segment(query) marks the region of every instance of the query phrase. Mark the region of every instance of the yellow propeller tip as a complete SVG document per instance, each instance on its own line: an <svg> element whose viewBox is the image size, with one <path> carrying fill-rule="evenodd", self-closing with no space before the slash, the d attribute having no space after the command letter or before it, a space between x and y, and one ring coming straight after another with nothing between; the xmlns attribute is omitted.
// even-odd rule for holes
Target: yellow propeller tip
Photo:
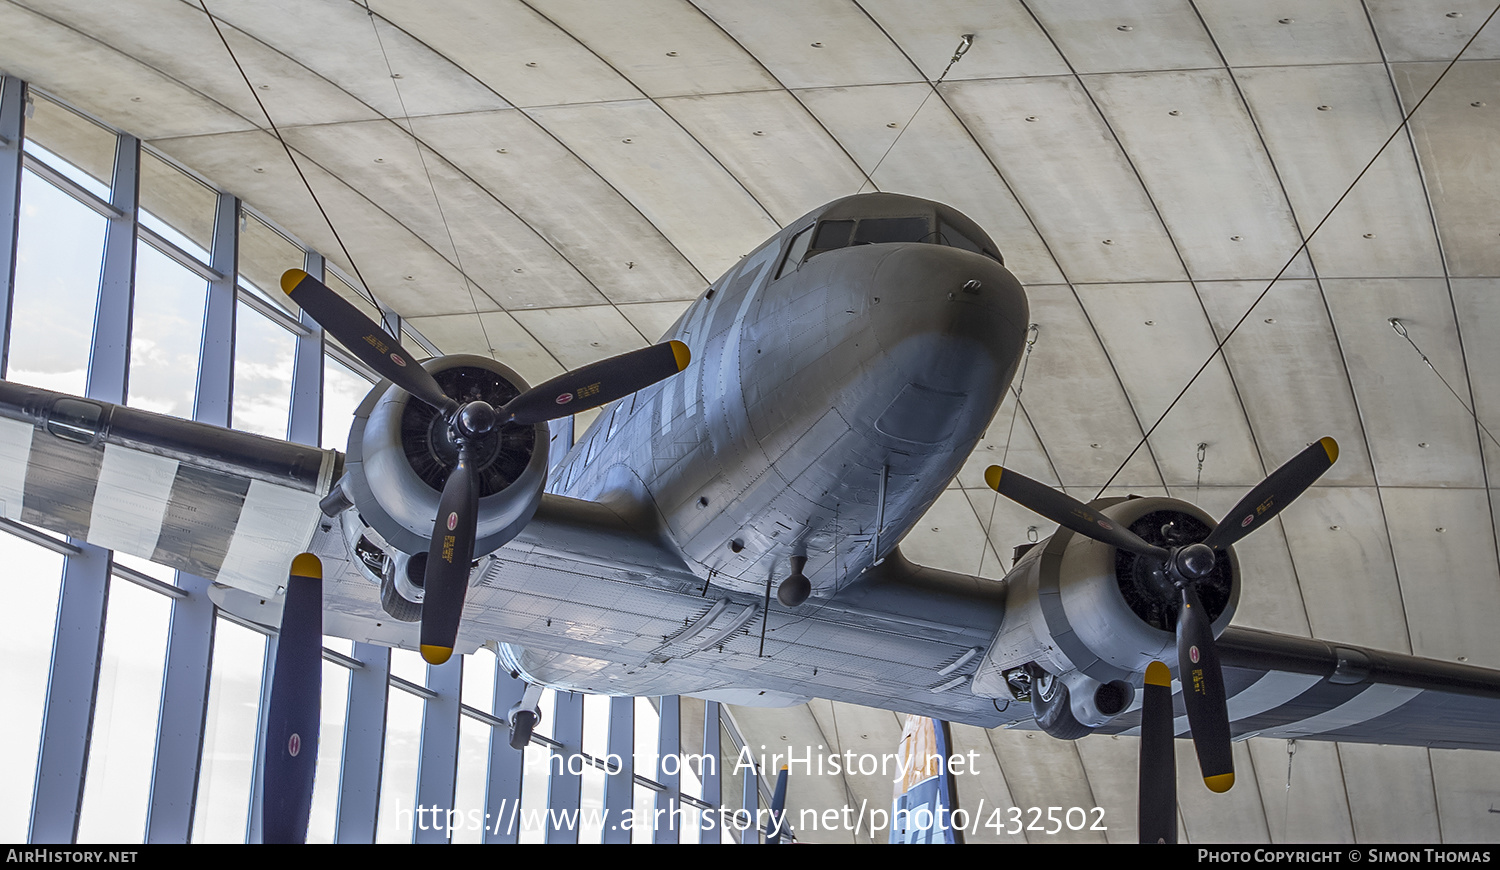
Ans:
<svg viewBox="0 0 1500 870"><path fill-rule="evenodd" d="M1171 683L1170 671L1167 665L1159 661L1153 661L1148 666L1145 672L1145 683L1149 685L1164 686L1170 687Z"/></svg>
<svg viewBox="0 0 1500 870"><path fill-rule="evenodd" d="M991 466L985 471L984 478L986 483L989 487L998 491L1000 482L1004 469L999 466Z"/></svg>
<svg viewBox="0 0 1500 870"><path fill-rule="evenodd" d="M291 269L284 273L281 280L281 287L284 293L290 295L304 279L308 277L308 273L300 269Z"/></svg>
<svg viewBox="0 0 1500 870"><path fill-rule="evenodd" d="M679 372L685 370L689 364L691 359L691 354L687 345L681 341L671 340L669 343L671 347L677 367Z"/></svg>
<svg viewBox="0 0 1500 870"><path fill-rule="evenodd" d="M1233 772L1204 778L1205 785L1214 793L1224 793L1231 789L1234 783L1235 777Z"/></svg>
<svg viewBox="0 0 1500 870"><path fill-rule="evenodd" d="M1323 437L1319 442L1324 449L1329 458L1331 464L1336 462L1339 454L1339 449L1337 443L1333 437Z"/></svg>
<svg viewBox="0 0 1500 870"><path fill-rule="evenodd" d="M430 664L435 665L441 665L447 662L451 657L454 650L450 647L445 647L423 644L420 648L421 654L423 659Z"/></svg>
<svg viewBox="0 0 1500 870"><path fill-rule="evenodd" d="M322 579L321 561L313 554L304 552L295 557L291 563L290 574L294 576L316 579Z"/></svg>

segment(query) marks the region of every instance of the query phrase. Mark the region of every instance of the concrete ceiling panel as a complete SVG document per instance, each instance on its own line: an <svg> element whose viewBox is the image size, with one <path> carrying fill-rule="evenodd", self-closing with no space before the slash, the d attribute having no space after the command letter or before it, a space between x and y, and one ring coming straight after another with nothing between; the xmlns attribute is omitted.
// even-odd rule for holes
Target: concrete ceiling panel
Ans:
<svg viewBox="0 0 1500 870"><path fill-rule="evenodd" d="M603 296L567 260L516 215L439 155L424 147L419 155L417 145L403 129L385 120L350 124L299 128L282 131L290 143L417 233L431 248L464 270L477 287L465 288L461 279L458 296L467 303L447 310L411 311L410 315L519 307L530 301L548 305L582 305L603 302Z"/></svg>
<svg viewBox="0 0 1500 870"><path fill-rule="evenodd" d="M1005 809L1016 805L1006 784L1005 771L995 754L986 729L955 723L951 728L953 740L953 754L964 755L966 769L971 765L976 774L956 776L956 806L971 814L970 829L965 832L965 843L1026 843L1024 831L1012 831L1005 816ZM979 819L977 829L973 827L975 816Z"/></svg>
<svg viewBox="0 0 1500 870"><path fill-rule="evenodd" d="M1500 279L1454 279L1451 284L1463 347L1465 364L1472 396L1460 394L1475 412L1483 427L1478 434L1485 458L1487 485L1493 489L1500 480L1500 396L1500 381L1482 374L1500 372L1500 345L1493 337L1500 334Z"/></svg>
<svg viewBox="0 0 1500 870"><path fill-rule="evenodd" d="M266 127L265 111L278 126L376 118L377 112L300 62L221 19L220 28L234 53L234 59L226 52L212 24L197 5L170 0L150 0L145 5L101 23L93 3L68 0L43 6L44 13L105 43L211 99L258 126ZM257 90L253 94L233 61L235 59Z"/></svg>
<svg viewBox="0 0 1500 870"><path fill-rule="evenodd" d="M1296 566L1302 598L1313 637L1400 652L1411 651L1406 612L1403 603L1403 583L1397 576L1385 523L1390 512L1374 487L1312 487L1281 513L1280 520Z"/></svg>
<svg viewBox="0 0 1500 870"><path fill-rule="evenodd" d="M1070 73L1066 63L1023 3L1016 0L937 0L916 4L893 0L861 0L860 6L883 28L930 81L937 81L947 68L947 81L986 78L1063 75ZM973 44L957 63L948 64L963 34L974 34Z"/></svg>
<svg viewBox="0 0 1500 870"><path fill-rule="evenodd" d="M865 176L827 131L787 91L772 91L661 99L657 103L710 152L783 226L822 204L859 190Z"/></svg>
<svg viewBox="0 0 1500 870"><path fill-rule="evenodd" d="M562 373L565 369L554 355L507 312L485 312L478 316L467 314L412 317L408 322L446 353L465 352L491 356L520 374L532 386Z"/></svg>
<svg viewBox="0 0 1500 870"><path fill-rule="evenodd" d="M1232 79L1225 70L1096 75L1083 81L1133 162L1193 279L1274 277L1302 243L1280 185ZM1287 271L1289 278L1311 274L1304 260Z"/></svg>
<svg viewBox="0 0 1500 870"><path fill-rule="evenodd" d="M1384 486L1478 486L1483 476L1473 420L1423 360L1390 325L1389 318L1400 318L1409 335L1461 396L1469 395L1448 286L1440 279L1341 279L1322 282L1347 364L1374 460L1377 480Z"/></svg>
<svg viewBox="0 0 1500 870"><path fill-rule="evenodd" d="M1339 752L1356 840L1362 844L1437 842L1442 838L1433 788L1434 784L1428 749L1416 747L1378 747L1367 745L1340 743Z"/></svg>
<svg viewBox="0 0 1500 870"><path fill-rule="evenodd" d="M1396 564L1402 580L1402 591L1415 654L1447 661L1459 661L1490 668L1500 667L1500 636L1493 627L1500 623L1500 580L1488 493L1481 489L1439 489L1392 487L1382 491Z"/></svg>
<svg viewBox="0 0 1500 870"><path fill-rule="evenodd" d="M1266 284L1259 282L1199 282L1196 286L1220 341L1243 316L1245 320L1223 348L1268 471L1285 463L1313 441L1325 436L1333 436L1340 446L1339 459L1320 481L1326 485L1336 483L1374 485L1374 475L1349 375L1319 285L1311 280L1280 281L1255 305Z"/></svg>
<svg viewBox="0 0 1500 870"><path fill-rule="evenodd" d="M1299 585L1299 575L1291 556L1288 543L1280 523L1272 522L1233 545L1241 567L1241 597L1233 622L1237 625L1306 637L1311 635ZM1172 490L1174 496L1196 504L1217 520L1223 520L1251 487L1247 485L1231 487L1183 487Z"/></svg>
<svg viewBox="0 0 1500 870"><path fill-rule="evenodd" d="M1074 743L1083 763L1095 806L1106 808L1105 824L1107 841L1111 843L1136 843L1139 839L1138 817L1139 807L1139 739L1131 737L1090 735ZM1087 821L1090 828L1095 820L1090 813Z"/></svg>
<svg viewBox="0 0 1500 870"><path fill-rule="evenodd" d="M1078 74L1148 70L1209 68L1222 66L1222 60L1188 0L1127 0L1105 4L1034 4L1031 9Z"/></svg>
<svg viewBox="0 0 1500 870"><path fill-rule="evenodd" d="M788 89L919 81L922 74L858 4L841 0L765 0L749 5L733 0L692 0L706 14L754 56ZM944 52L944 61L951 52L951 47Z"/></svg>
<svg viewBox="0 0 1500 870"><path fill-rule="evenodd" d="M1080 285L1079 294L1142 425L1149 429L1167 410L1170 404L1214 350L1217 343L1192 284L1158 284ZM1258 482L1265 473L1233 382L1222 357L1216 357L1151 435L1151 447L1169 486L1190 486L1199 480L1197 445L1205 442L1212 461L1206 461L1200 476L1203 484L1239 484Z"/></svg>
<svg viewBox="0 0 1500 870"><path fill-rule="evenodd" d="M1305 740L1293 742L1266 738L1257 738L1246 741L1254 767L1272 843L1351 843L1355 841L1336 744ZM1289 743L1293 750L1288 759Z"/></svg>
<svg viewBox="0 0 1500 870"><path fill-rule="evenodd" d="M1194 6L1203 18L1217 46L1230 67L1349 63L1380 63L1382 58L1363 5L1357 0L1348 0L1311 4L1290 0L1273 0L1252 4L1235 3L1230 0L1196 0Z"/></svg>
<svg viewBox="0 0 1500 870"><path fill-rule="evenodd" d="M197 90L65 24L10 3L0 4L0 57L6 72L32 82L43 89L63 96L69 104L147 140L167 136L249 130L252 124ZM111 71L106 77L99 74L101 68Z"/></svg>
<svg viewBox="0 0 1500 870"><path fill-rule="evenodd" d="M1180 740L1176 742L1178 756L1177 771L1178 775L1177 796L1181 821L1179 843L1270 843L1269 831L1258 785L1259 772L1254 766L1247 743L1241 742L1232 744L1236 779L1234 788L1223 794L1211 793L1203 782L1195 754L1189 741Z"/></svg>
<svg viewBox="0 0 1500 870"><path fill-rule="evenodd" d="M1324 277L1395 276L1441 276L1443 268L1426 195L1408 137L1399 134L1361 178L1360 172L1402 122L1402 112L1383 65L1289 67L1239 70L1235 75L1289 196L1303 234L1310 233L1327 218L1308 245L1319 274ZM1339 200L1356 178L1361 179L1345 199Z"/></svg>
<svg viewBox="0 0 1500 870"><path fill-rule="evenodd" d="M1448 750L1436 749L1429 752L1443 834L1444 843L1492 844L1495 840L1496 820L1495 782L1500 781L1500 757L1493 753L1468 750Z"/></svg>
<svg viewBox="0 0 1500 870"><path fill-rule="evenodd" d="M943 492L901 543L901 551L915 563L971 575L978 574L981 559L987 547L983 520L961 490L949 489ZM993 567L994 560L991 555L984 560Z"/></svg>
<svg viewBox="0 0 1500 870"><path fill-rule="evenodd" d="M673 0L625 0L602 5L588 0L539 0L529 5L568 32L650 97L736 93L780 88L778 82L708 16L689 4Z"/></svg>
<svg viewBox="0 0 1500 870"><path fill-rule="evenodd" d="M420 138L508 207L580 271L605 297L617 303L692 298L707 282L634 206L582 161L521 111L505 111L423 118L415 123ZM527 301L543 307L556 304L556 299L539 298Z"/></svg>
<svg viewBox="0 0 1500 870"><path fill-rule="evenodd" d="M641 92L584 45L521 0L453 0L438 4L415 0L376 0L373 6L381 16L427 44L441 46L445 56L511 104L520 108L640 98Z"/></svg>
<svg viewBox="0 0 1500 870"><path fill-rule="evenodd" d="M512 316L557 359L570 370L589 363L645 346L649 343L624 317L617 308L610 306L575 307L511 311Z"/></svg>
<svg viewBox="0 0 1500 870"><path fill-rule="evenodd" d="M621 312L637 331L654 343L664 338L686 310L690 302L649 302L617 306Z"/></svg>
<svg viewBox="0 0 1500 870"><path fill-rule="evenodd" d="M1040 517L1026 508L986 487L962 490L980 524L988 529L988 544L981 555L981 560L977 575L995 580L1001 580L1014 565L1014 548L1031 541L1033 527L1037 541L1044 540L1058 529L1057 525ZM977 550L977 544L967 544L971 548Z"/></svg>
<svg viewBox="0 0 1500 870"><path fill-rule="evenodd" d="M1185 277L1182 265L1135 172L1083 87L1073 78L1013 79L953 83L944 90L952 105L1010 185L1040 231L1069 281L1077 283L1128 280L1173 280Z"/></svg>
<svg viewBox="0 0 1500 870"><path fill-rule="evenodd" d="M1415 0L1365 0L1387 60L1391 62L1426 61L1448 61L1454 58L1485 22L1495 6L1488 0L1452 0L1439 4ZM1500 30L1491 27L1484 30L1465 53L1466 58L1495 58L1500 55Z"/></svg>
<svg viewBox="0 0 1500 870"><path fill-rule="evenodd" d="M1096 328L1069 286L1046 285L1028 288L1032 318L1039 328L1024 397L1024 408L1063 485L1098 487L1111 477L1142 437L1143 430L1123 390L1114 367L1097 337ZM1161 479L1148 450L1140 449L1117 481L1122 485L1161 486Z"/></svg>
<svg viewBox="0 0 1500 870"><path fill-rule="evenodd" d="M374 17L367 13L363 4L328 1L308 3L303 0L259 0L255 4L229 3L214 6L214 14L290 56L299 58L305 65L389 118L504 108L508 103L452 61L381 16L381 4L373 3ZM340 50L329 50L330 39L342 42Z"/></svg>
<svg viewBox="0 0 1500 870"><path fill-rule="evenodd" d="M878 189L940 200L957 207L987 231L996 242L1008 266L1023 283L1059 283L1063 278L1035 227L961 121L940 99L924 99L933 93L924 85L892 85L871 87L818 89L797 92L797 96L819 119L867 174L873 172Z"/></svg>
<svg viewBox="0 0 1500 870"><path fill-rule="evenodd" d="M1037 821L1027 810L1051 806L1072 807L1099 807L1075 742L1054 739L1039 731L994 729L989 732L990 742L1006 774L1006 781L1015 806L1021 810L1020 825L1025 826ZM1027 842L1083 843L1107 843L1107 833L1087 830L1071 831L1065 827L1055 835L1049 837L1035 830L1026 832ZM1008 807L1002 813L1002 821L1010 830L1017 826ZM1115 820L1107 814L1104 823L1108 827Z"/></svg>
<svg viewBox="0 0 1500 870"><path fill-rule="evenodd" d="M303 155L299 161L372 292L385 303L404 315L472 311L472 304L460 276L451 263L418 238L394 216L374 206L365 197ZM353 276L354 270L280 147L270 135L259 131L168 139L153 143L164 153L249 202L267 204L259 210L271 220L327 256L329 261Z"/></svg>
<svg viewBox="0 0 1500 870"><path fill-rule="evenodd" d="M1500 214L1495 207L1495 192L1500 174L1500 106L1495 83L1500 77L1500 60L1484 60L1457 64L1416 113L1411 122L1413 138L1430 195L1450 275L1468 277L1492 277L1500 274ZM1404 106L1414 106L1441 72L1443 64L1398 64L1392 69Z"/></svg>
<svg viewBox="0 0 1500 870"><path fill-rule="evenodd" d="M695 140L657 106L644 100L583 106L552 107L533 111L533 117L632 203L704 275L713 280L780 228L759 203Z"/></svg>

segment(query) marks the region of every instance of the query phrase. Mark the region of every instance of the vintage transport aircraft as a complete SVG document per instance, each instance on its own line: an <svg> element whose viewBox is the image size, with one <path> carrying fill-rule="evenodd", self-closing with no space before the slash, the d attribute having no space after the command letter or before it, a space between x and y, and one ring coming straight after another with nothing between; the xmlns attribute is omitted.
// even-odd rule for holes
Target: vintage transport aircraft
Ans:
<svg viewBox="0 0 1500 870"><path fill-rule="evenodd" d="M951 207L911 197L874 193L842 199L807 214L750 253L692 303L661 344L567 373L535 388L492 359L454 354L417 365L395 340L304 271L287 272L283 289L385 378L359 406L346 455L8 383L0 383L0 499L6 516L212 579L218 606L258 623L279 625L290 564L303 576L321 575L326 633L420 651L432 663L489 644L533 686L625 695L687 694L739 704L787 705L819 697L990 727L1030 721L1056 738L1148 730L1143 745L1143 839L1174 838L1170 735L1192 733L1210 789L1233 784L1229 740L1261 736L1500 750L1500 672L1231 626L1242 577L1232 544L1277 514L1338 458L1332 438L1314 441L1249 493L1221 522L1179 499L1109 498L1086 504L996 466L985 475L990 486L1063 526L1022 554L1003 583L914 565L897 546L954 476L994 415L1022 359L1028 321L1027 297L986 232ZM610 403L560 462L550 420ZM535 691L511 715L518 745L535 725Z"/></svg>

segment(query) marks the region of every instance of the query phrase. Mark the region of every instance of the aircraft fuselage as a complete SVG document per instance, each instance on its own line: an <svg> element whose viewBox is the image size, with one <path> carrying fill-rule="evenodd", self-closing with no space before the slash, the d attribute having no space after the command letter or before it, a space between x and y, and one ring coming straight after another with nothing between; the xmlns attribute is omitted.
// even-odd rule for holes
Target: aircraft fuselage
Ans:
<svg viewBox="0 0 1500 870"><path fill-rule="evenodd" d="M913 198L876 193L839 200L801 219L742 259L691 305L667 336L688 343L694 358L686 372L607 407L557 471L548 489L587 500L647 504L695 572L724 588L756 592L789 573L791 556L804 556L815 597L829 597L892 550L953 478L995 413L1020 361L1029 313L1024 293L979 228L949 207Z"/></svg>

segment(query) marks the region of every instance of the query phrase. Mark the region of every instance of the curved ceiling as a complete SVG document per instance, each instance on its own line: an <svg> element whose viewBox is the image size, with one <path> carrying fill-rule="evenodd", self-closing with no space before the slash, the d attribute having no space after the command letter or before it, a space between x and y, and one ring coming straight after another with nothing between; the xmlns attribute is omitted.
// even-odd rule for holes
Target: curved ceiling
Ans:
<svg viewBox="0 0 1500 870"><path fill-rule="evenodd" d="M1110 492L1184 496L1219 514L1268 471L1323 434L1339 439L1341 462L1277 522L1239 546L1247 585L1236 623L1500 668L1500 588L1494 484L1500 447L1467 411L1500 430L1500 209L1500 23L1480 33L1402 131L1400 123L1491 12L1488 0L1024 2L1020 0L613 0L421 0L208 2L255 91L248 89L199 4L173 0L6 0L0 3L0 68L138 137L322 251L445 352L492 353L532 381L655 340L705 285L786 222L830 199L862 190L898 191L953 203L989 230L1028 289L1038 334L1024 378L955 482L902 547L917 562L1000 578L1012 546L1050 527L983 488L982 469L997 461L1088 499L1107 481L1234 324L1244 323L1120 474ZM1285 742L1239 743L1240 789L1197 801L1191 761L1184 761L1182 822L1190 841L1493 841L1500 829L1493 806L1500 761L1481 753L1298 743L1288 786ZM1037 734L960 729L959 743L993 773L959 782L967 806L1107 806L1111 839L1133 839L1134 742L1111 739L1058 743ZM754 741L889 752L901 730L893 714L816 702L803 710L739 712ZM805 785L809 807L889 802L888 782L852 776ZM281 130L338 231L335 239L273 135L255 97ZM1343 201L1339 197L1377 152L1381 154ZM974 47L948 66L962 33Z"/></svg>

